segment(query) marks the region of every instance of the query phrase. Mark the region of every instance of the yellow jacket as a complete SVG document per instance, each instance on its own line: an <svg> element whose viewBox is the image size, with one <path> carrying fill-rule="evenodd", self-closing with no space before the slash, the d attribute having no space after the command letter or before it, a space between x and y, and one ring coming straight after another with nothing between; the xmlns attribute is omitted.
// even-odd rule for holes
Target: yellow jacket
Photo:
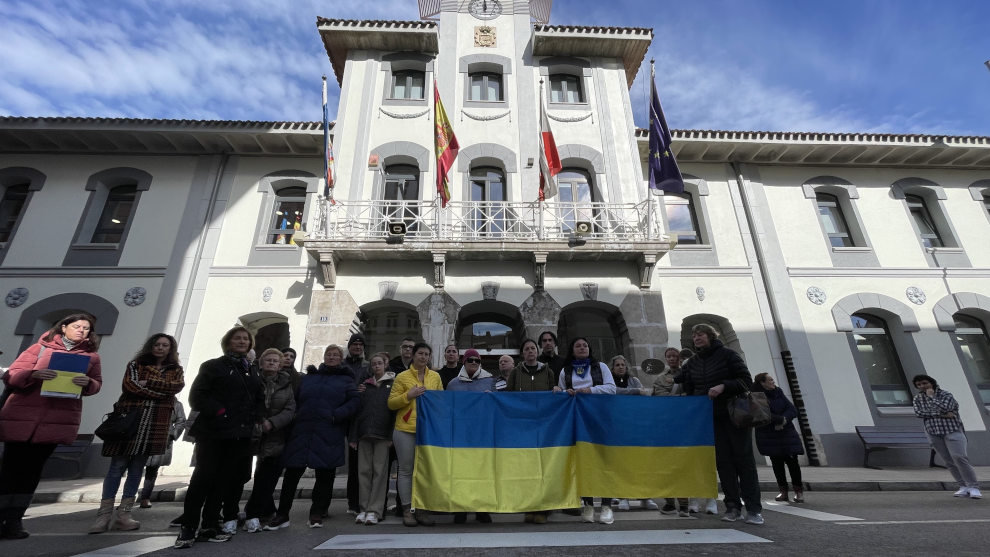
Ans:
<svg viewBox="0 0 990 557"><path fill-rule="evenodd" d="M429 390L443 390L442 380L439 374L433 370L427 369L424 378L424 382L420 383L418 379L418 373L415 369L411 368L396 375L388 401L388 408L396 412L395 429L410 433L416 432L416 400L408 400L405 395L410 389L416 386L424 386Z"/></svg>

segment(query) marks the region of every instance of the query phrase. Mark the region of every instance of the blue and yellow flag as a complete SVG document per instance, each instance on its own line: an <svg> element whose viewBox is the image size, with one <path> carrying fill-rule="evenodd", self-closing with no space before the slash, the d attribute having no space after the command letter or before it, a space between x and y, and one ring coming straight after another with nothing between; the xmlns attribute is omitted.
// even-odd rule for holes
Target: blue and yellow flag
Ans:
<svg viewBox="0 0 990 557"><path fill-rule="evenodd" d="M716 497L717 493L711 401L705 397L650 397L591 395L571 396L546 392L526 393L427 392L417 400L417 444L412 502L415 508L452 512L480 511L508 513L578 507L581 497L654 498L659 497Z"/></svg>

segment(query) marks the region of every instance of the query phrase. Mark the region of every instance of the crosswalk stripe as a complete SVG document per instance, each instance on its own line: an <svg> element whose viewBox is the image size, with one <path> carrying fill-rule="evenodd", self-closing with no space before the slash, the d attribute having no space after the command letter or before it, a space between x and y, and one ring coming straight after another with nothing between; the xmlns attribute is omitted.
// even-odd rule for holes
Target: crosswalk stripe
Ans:
<svg viewBox="0 0 990 557"><path fill-rule="evenodd" d="M314 550L401 549L455 548L602 546L642 545L772 543L766 539L733 529L692 529L688 530L644 530L622 531L499 533L495 535L488 533L408 534L337 535L318 546Z"/></svg>
<svg viewBox="0 0 990 557"><path fill-rule="evenodd" d="M836 524L841 525L894 525L917 524L931 524L978 523L989 523L990 519L959 519L955 520L949 519L944 520L923 520L881 521L836 522Z"/></svg>
<svg viewBox="0 0 990 557"><path fill-rule="evenodd" d="M765 510L793 515L809 519L828 522L853 521L860 521L860 518L829 513L791 505L785 503L773 501L762 501Z"/></svg>
<svg viewBox="0 0 990 557"><path fill-rule="evenodd" d="M136 557L148 553L161 550L170 547L174 544L174 536L160 536L158 537L149 537L119 545L102 548L85 553L75 555L72 557Z"/></svg>

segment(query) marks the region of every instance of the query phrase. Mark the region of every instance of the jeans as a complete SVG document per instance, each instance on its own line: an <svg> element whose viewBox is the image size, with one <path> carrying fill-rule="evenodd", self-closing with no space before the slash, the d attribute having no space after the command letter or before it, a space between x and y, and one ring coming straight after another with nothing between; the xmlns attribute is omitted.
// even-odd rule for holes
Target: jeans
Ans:
<svg viewBox="0 0 990 557"><path fill-rule="evenodd" d="M733 509L741 511L741 504L745 503L746 511L750 513L761 513L762 509L759 481L754 458L752 442L752 430L736 428L727 417L720 419L716 416L714 422L716 466L724 495L724 501L727 511Z"/></svg>
<svg viewBox="0 0 990 557"><path fill-rule="evenodd" d="M975 472L969 461L967 453L967 439L964 431L958 431L943 435L936 435L928 434L929 439L937 454L943 459L947 468L960 487L979 487Z"/></svg>
<svg viewBox="0 0 990 557"><path fill-rule="evenodd" d="M267 518L274 514L277 509L274 502L274 491L282 474L281 455L258 458L254 476L254 482L250 497L246 505L245 510L248 518Z"/></svg>
<svg viewBox="0 0 990 557"><path fill-rule="evenodd" d="M315 473L315 481L311 495L310 520L319 519L328 512L332 497L333 485L335 478L335 469L316 468ZM281 494L277 511L279 516L289 517L299 482L306 468L289 468L285 469Z"/></svg>
<svg viewBox="0 0 990 557"><path fill-rule="evenodd" d="M124 484L123 498L135 498L140 485L148 455L138 455L136 456L117 456L111 457L110 467L103 482L102 499L115 499L122 478L126 472L126 480Z"/></svg>
<svg viewBox="0 0 990 557"><path fill-rule="evenodd" d="M160 466L146 466L144 474L144 480L140 495L141 499L150 499L158 477Z"/></svg>
<svg viewBox="0 0 990 557"><path fill-rule="evenodd" d="M401 500L405 506L411 507L412 480L415 456L416 444L415 433L404 432L396 429L393 434L393 443L396 453L398 465L397 480L397 492Z"/></svg>

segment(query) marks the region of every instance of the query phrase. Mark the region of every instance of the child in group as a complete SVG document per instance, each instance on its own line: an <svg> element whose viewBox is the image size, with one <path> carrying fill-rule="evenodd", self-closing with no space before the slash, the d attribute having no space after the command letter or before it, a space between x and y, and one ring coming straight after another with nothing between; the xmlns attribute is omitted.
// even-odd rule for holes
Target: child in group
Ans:
<svg viewBox="0 0 990 557"><path fill-rule="evenodd" d="M367 374L360 379L358 389L361 393L361 410L352 423L349 439L351 448L357 448L358 458L359 492L359 513L356 517L356 523L368 525L376 524L384 517L379 514L379 510L383 509L387 495L389 476L388 472L389 456L395 419L394 414L388 407L388 400L395 377L394 373L389 370L388 354L378 353L371 357Z"/></svg>

